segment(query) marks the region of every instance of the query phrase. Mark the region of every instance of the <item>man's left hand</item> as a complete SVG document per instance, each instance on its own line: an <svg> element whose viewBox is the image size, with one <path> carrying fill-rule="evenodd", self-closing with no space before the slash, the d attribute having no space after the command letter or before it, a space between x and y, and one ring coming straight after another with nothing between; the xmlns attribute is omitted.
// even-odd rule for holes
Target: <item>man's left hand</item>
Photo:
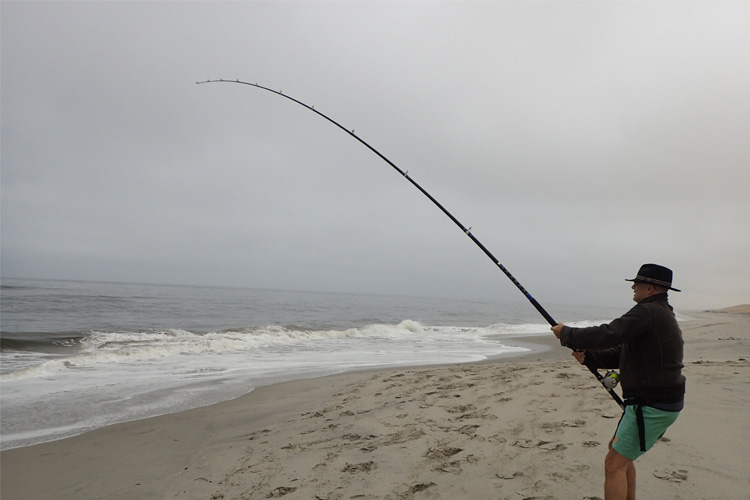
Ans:
<svg viewBox="0 0 750 500"><path fill-rule="evenodd" d="M565 325L561 323L559 323L556 325L551 327L551 329L557 338L560 339L561 330Z"/></svg>

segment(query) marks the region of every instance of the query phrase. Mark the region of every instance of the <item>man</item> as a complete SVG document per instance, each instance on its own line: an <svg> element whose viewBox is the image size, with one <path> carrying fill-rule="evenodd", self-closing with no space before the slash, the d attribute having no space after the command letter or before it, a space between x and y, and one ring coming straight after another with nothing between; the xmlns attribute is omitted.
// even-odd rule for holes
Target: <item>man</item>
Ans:
<svg viewBox="0 0 750 500"><path fill-rule="evenodd" d="M675 420L684 406L685 378L681 373L683 356L683 338L672 309L668 302L668 290L681 291L672 287L672 270L656 264L643 264L635 278L625 281L632 281L633 299L637 304L623 316L609 323L594 327L578 328L558 324L551 329L562 345L574 349L573 355L579 362L599 368L620 368L620 378L626 409L609 444L609 450L605 460L605 500L634 500L636 484L635 460L653 446Z"/></svg>

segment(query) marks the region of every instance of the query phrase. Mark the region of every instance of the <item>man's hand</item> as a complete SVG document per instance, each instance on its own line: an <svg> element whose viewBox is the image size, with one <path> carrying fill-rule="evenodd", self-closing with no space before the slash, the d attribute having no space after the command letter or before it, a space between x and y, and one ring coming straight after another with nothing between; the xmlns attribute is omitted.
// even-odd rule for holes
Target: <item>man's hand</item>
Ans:
<svg viewBox="0 0 750 500"><path fill-rule="evenodd" d="M572 354L575 359L581 364L585 364L585 355L586 351L584 350L580 350L582 351L573 351Z"/></svg>
<svg viewBox="0 0 750 500"><path fill-rule="evenodd" d="M551 327L551 329L557 338L560 339L560 335L561 331L565 324L559 323L556 325Z"/></svg>
<svg viewBox="0 0 750 500"><path fill-rule="evenodd" d="M585 349L580 351L573 351L572 355L574 356L577 361L581 364L585 364ZM560 339L561 331L565 324L559 323L556 325L551 327L552 331L558 339Z"/></svg>

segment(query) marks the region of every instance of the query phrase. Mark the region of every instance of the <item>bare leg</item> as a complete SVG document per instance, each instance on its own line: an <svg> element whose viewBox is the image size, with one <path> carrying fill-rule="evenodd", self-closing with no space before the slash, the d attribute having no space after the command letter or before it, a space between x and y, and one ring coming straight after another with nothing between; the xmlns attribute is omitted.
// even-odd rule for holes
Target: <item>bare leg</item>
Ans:
<svg viewBox="0 0 750 500"><path fill-rule="evenodd" d="M635 500L636 473L633 461L621 455L610 447L610 449L605 459L605 500Z"/></svg>
<svg viewBox="0 0 750 500"><path fill-rule="evenodd" d="M631 460L627 469L626 474L628 487L628 491L627 500L636 500L636 469L633 461Z"/></svg>

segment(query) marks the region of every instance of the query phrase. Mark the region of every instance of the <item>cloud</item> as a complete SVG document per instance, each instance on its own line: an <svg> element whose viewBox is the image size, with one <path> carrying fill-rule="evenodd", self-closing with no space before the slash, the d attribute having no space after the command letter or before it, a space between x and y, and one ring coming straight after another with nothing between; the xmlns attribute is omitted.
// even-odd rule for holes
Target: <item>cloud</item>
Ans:
<svg viewBox="0 0 750 500"><path fill-rule="evenodd" d="M708 308L747 302L749 236L746 227L750 119L748 5L726 1L702 4L628 3L195 2L5 2L2 19L2 268L3 276L116 280L525 300L479 249L424 197L380 159L322 118L278 96L237 84L194 84L207 78L237 78L270 86L316 107L355 132L406 171L467 226L541 301L625 305L631 299L623 281L646 261L674 267L681 307Z"/></svg>

